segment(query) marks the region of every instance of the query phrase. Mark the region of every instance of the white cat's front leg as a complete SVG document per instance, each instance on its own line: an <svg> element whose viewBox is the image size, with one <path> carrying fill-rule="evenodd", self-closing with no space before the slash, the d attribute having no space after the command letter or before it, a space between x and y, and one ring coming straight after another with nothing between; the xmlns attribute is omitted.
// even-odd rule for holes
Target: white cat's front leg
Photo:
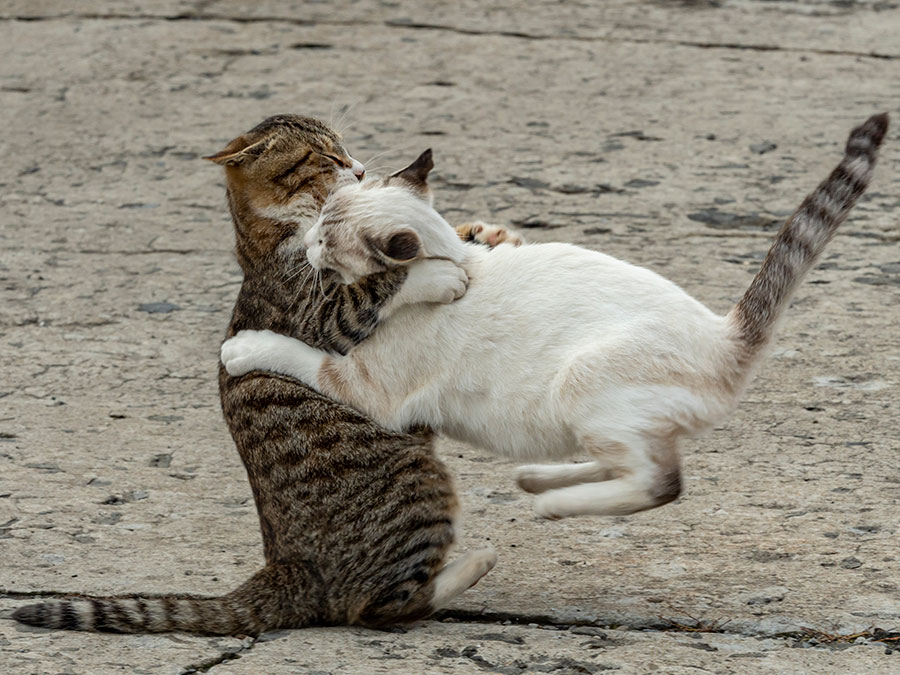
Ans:
<svg viewBox="0 0 900 675"><path fill-rule="evenodd" d="M221 348L221 360L228 373L233 376L239 376L254 370L262 370L289 376L319 390L319 373L324 363L329 356L326 352L316 349L296 339L267 330L260 331L244 330L224 342Z"/></svg>
<svg viewBox="0 0 900 675"><path fill-rule="evenodd" d="M419 303L435 303L448 304L465 295L468 283L468 277L465 271L452 261L441 259L424 259L410 265L408 275L400 289L379 311L379 320L383 321L402 306Z"/></svg>

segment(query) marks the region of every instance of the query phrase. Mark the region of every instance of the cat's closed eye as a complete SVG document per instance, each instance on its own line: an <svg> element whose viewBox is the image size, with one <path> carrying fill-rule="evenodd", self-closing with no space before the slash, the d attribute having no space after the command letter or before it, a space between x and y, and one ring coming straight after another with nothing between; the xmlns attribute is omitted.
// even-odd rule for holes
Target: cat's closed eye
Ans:
<svg viewBox="0 0 900 675"><path fill-rule="evenodd" d="M343 161L337 157L332 155L326 154L321 155L330 160L336 164L341 167L348 167L350 166L347 162Z"/></svg>

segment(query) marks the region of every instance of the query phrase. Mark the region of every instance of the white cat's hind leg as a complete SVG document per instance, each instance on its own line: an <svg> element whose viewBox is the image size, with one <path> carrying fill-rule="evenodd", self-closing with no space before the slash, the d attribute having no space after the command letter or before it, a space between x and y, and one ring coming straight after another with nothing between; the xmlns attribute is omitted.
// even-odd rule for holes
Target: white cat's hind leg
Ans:
<svg viewBox="0 0 900 675"><path fill-rule="evenodd" d="M438 609L445 606L454 598L473 586L494 567L497 561L497 553L492 547L468 552L441 570L434 581L434 592L431 603L433 609Z"/></svg>
<svg viewBox="0 0 900 675"><path fill-rule="evenodd" d="M585 483L600 482L613 478L613 466L605 461L594 461L590 462L550 465L538 464L518 466L515 471L515 478L519 487L526 492L534 494L539 494L549 490Z"/></svg>
<svg viewBox="0 0 900 675"><path fill-rule="evenodd" d="M616 478L599 482L584 483L546 491L535 500L535 510L538 515L552 519L580 515L625 515L663 505L676 499L681 492L681 481L679 461L674 437L644 439L621 448L624 453L615 471Z"/></svg>

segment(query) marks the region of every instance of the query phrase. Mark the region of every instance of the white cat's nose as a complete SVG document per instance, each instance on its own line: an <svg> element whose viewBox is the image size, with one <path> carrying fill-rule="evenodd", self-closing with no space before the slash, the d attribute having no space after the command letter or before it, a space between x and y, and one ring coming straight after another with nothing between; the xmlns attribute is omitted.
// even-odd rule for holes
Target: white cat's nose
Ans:
<svg viewBox="0 0 900 675"><path fill-rule="evenodd" d="M351 169L354 175L360 181L364 178L365 174L365 168L363 164L357 160L353 158Z"/></svg>
<svg viewBox="0 0 900 675"><path fill-rule="evenodd" d="M314 244L316 240L316 236L312 229L307 231L303 238L304 245L308 250Z"/></svg>

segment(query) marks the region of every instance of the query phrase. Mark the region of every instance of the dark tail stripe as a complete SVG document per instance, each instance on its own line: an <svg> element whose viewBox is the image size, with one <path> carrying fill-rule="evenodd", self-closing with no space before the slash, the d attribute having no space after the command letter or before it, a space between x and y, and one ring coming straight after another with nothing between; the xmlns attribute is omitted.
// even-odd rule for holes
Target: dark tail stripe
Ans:
<svg viewBox="0 0 900 675"><path fill-rule="evenodd" d="M159 629L165 631L173 630L177 622L177 602L174 598L168 597L161 598L163 622Z"/></svg>
<svg viewBox="0 0 900 675"><path fill-rule="evenodd" d="M79 616L71 602L64 602L60 603L61 617L59 628L69 630L78 630L80 626Z"/></svg>
<svg viewBox="0 0 900 675"><path fill-rule="evenodd" d="M104 601L99 599L89 600L93 610L93 628L99 631L105 631L110 629L110 628L104 606Z"/></svg>

